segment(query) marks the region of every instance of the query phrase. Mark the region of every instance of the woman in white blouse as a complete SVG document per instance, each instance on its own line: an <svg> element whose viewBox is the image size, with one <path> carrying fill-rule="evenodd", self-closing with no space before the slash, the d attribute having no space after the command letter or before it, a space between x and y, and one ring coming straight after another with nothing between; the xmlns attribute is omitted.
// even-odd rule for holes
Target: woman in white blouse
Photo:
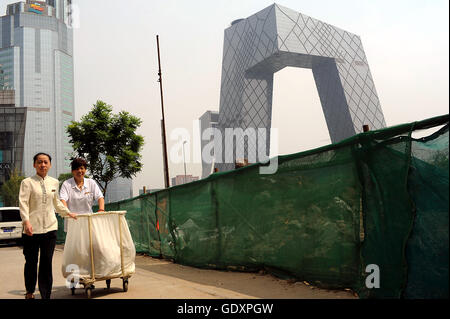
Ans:
<svg viewBox="0 0 450 319"><path fill-rule="evenodd" d="M26 178L21 182L19 196L19 203L20 213L23 224L23 252L25 259L24 275L26 291L25 299L34 299L34 293L37 279L42 300L43 299L50 299L53 281L52 272L52 260L56 242L56 233L58 226L57 220L55 214L55 210L62 216L67 216L76 219L76 214L69 211L60 201L58 195L58 188L59 184L58 180L47 175L51 167L51 156L44 153L37 153L33 159L33 165L36 171L36 175ZM37 268L39 256L39 272Z"/></svg>
<svg viewBox="0 0 450 319"><path fill-rule="evenodd" d="M92 213L92 207L97 200L99 208L98 211L100 212L104 211L104 197L97 183L92 179L86 178L84 177L88 166L86 161L82 158L75 158L71 164L71 170L73 177L65 181L62 185L60 191L60 198L62 203L72 211L75 211L79 213ZM65 223L65 231L67 227Z"/></svg>

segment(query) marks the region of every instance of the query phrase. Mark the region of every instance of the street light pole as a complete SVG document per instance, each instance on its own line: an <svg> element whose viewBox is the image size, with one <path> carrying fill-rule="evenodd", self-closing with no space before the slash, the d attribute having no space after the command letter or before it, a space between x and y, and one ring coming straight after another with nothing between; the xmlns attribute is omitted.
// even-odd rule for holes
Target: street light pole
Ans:
<svg viewBox="0 0 450 319"><path fill-rule="evenodd" d="M183 153L184 169L184 183L188 182L187 181L186 170L186 166L185 155L184 146L187 141L184 141L183 144Z"/></svg>

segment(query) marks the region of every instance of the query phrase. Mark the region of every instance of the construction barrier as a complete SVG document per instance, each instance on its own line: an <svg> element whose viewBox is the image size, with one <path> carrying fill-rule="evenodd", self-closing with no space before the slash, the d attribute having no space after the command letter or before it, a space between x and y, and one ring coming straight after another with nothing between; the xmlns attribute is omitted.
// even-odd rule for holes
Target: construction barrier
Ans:
<svg viewBox="0 0 450 319"><path fill-rule="evenodd" d="M319 287L354 290L362 298L448 298L448 275L449 255L448 251L449 175L449 114L426 120L359 134L341 142L309 151L278 157L278 169L275 174L265 175L259 173L260 163L232 171L212 174L208 178L107 205L107 211L127 210L126 216L137 251L151 256L168 258L185 265L207 268L252 271L263 269L279 276L295 278ZM412 131L444 126L427 138L413 139ZM64 238L60 231L60 242Z"/></svg>

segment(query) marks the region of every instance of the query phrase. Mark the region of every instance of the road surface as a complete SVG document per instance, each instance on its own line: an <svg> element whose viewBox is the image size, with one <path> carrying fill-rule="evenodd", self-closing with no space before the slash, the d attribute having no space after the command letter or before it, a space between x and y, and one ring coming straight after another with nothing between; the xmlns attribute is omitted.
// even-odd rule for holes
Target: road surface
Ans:
<svg viewBox="0 0 450 319"><path fill-rule="evenodd" d="M312 287L300 282L292 282L279 279L267 274L234 272L201 269L180 265L164 260L141 255L136 255L136 272L129 280L129 287L128 292L123 292L121 279L112 279L111 288L107 291L105 282L96 282L91 299L248 299L351 299L358 298L349 291L331 291ZM0 245L0 299L23 299L25 294L23 274L24 258L21 247L14 245ZM84 288L76 289L76 294L72 297L70 289L66 288L65 280L61 272L63 245L57 245L53 260L53 284L52 299L86 299ZM38 288L36 287L36 299L40 298Z"/></svg>

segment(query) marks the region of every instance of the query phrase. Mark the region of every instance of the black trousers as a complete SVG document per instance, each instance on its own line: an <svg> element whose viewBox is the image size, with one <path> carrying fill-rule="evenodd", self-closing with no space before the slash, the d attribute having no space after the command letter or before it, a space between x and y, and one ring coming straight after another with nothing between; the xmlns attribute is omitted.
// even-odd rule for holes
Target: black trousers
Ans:
<svg viewBox="0 0 450 319"><path fill-rule="evenodd" d="M38 279L38 283L39 289L42 299L50 299L53 281L52 272L52 260L56 242L56 231L52 231L42 234L33 234L33 236L29 236L25 234L22 235L23 245L23 253L26 259L24 270L25 285L27 293L34 293L37 279ZM38 269L38 260L39 254L40 252L39 265L39 272Z"/></svg>

